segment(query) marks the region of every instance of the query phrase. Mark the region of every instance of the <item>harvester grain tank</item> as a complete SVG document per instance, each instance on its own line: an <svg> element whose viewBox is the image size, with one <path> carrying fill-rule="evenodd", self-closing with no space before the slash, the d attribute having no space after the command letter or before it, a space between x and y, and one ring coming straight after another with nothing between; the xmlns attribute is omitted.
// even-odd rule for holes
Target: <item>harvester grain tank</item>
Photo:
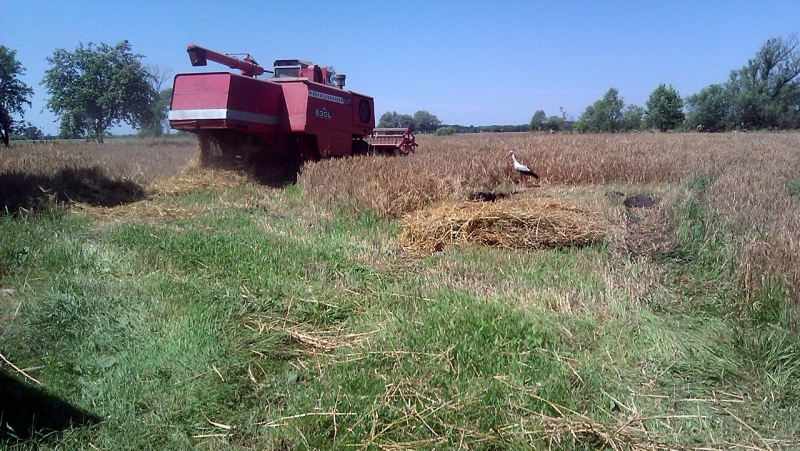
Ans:
<svg viewBox="0 0 800 451"><path fill-rule="evenodd" d="M406 130L401 133L375 128L373 97L344 89L345 76L334 72L331 68L296 59L275 59L272 71L267 71L247 54L243 59L191 44L187 49L192 66L205 66L208 60L239 70L239 74L227 72L184 73L175 76L168 121L172 128L199 134L202 160L205 164L217 157L230 161L238 161L250 168L273 170L278 168L290 175L296 172L303 161L368 153L403 154L413 151L416 145L413 134ZM272 73L268 79L256 78L265 73Z"/></svg>

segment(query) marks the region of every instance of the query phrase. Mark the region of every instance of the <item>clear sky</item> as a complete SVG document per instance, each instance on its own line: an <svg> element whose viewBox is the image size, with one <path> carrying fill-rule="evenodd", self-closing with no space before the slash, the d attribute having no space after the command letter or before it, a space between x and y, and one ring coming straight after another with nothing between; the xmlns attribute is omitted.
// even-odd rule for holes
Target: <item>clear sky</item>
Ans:
<svg viewBox="0 0 800 451"><path fill-rule="evenodd" d="M559 106L574 119L613 86L628 104L644 105L651 91L661 83L673 86L684 97L712 84L726 81L731 70L743 67L769 37L784 37L800 30L800 0L780 1L436 1L290 1L79 0L0 0L0 43L13 50L27 72L23 79L36 92L25 118L47 133L58 134L58 122L44 107L48 95L40 83L48 66L46 59L57 47L73 51L80 42L115 44L127 38L136 52L145 56L142 62L166 68L172 73L226 69L212 62L204 69L191 68L185 49L191 42L226 53L248 53L269 69L274 59L295 58L331 66L348 77L346 88L375 97L376 116L390 110L407 115L425 109L447 124L473 125L526 124L538 108L548 115L560 115Z"/></svg>

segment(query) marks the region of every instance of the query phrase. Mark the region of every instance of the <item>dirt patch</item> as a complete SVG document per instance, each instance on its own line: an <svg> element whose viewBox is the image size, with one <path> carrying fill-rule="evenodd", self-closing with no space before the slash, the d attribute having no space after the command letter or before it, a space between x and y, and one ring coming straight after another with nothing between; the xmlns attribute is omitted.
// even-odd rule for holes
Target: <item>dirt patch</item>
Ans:
<svg viewBox="0 0 800 451"><path fill-rule="evenodd" d="M649 208L655 206L655 200L651 196L641 195L633 195L635 196L630 196L625 199L624 204L627 208Z"/></svg>
<svg viewBox="0 0 800 451"><path fill-rule="evenodd" d="M669 229L668 222L660 207L658 200L648 196L632 196L627 198L624 203L625 207L624 215L625 223L625 246L632 257L654 257L658 255L662 255L675 247L676 243Z"/></svg>

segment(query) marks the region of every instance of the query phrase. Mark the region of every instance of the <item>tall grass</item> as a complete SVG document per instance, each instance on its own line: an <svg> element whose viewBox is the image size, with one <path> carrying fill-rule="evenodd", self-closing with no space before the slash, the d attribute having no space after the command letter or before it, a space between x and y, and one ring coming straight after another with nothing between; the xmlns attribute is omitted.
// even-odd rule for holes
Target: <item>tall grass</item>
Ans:
<svg viewBox="0 0 800 451"><path fill-rule="evenodd" d="M16 144L9 148L0 149L0 173L22 173L32 175L54 175L68 168L97 168L106 176L115 180L127 180L144 185L160 178L171 177L182 169L186 164L187 160L195 154L196 142L193 137L175 137L159 139L151 138L143 139L109 140L103 144L78 141L65 141L42 143Z"/></svg>
<svg viewBox="0 0 800 451"><path fill-rule="evenodd" d="M790 188L800 181L800 133L658 134L653 133L600 135L515 133L483 135L460 135L445 137L420 137L418 153L405 158L389 159L344 159L307 165L299 181L304 196L318 205L373 211L383 217L399 217L409 212L447 199L464 200L478 192L510 192L520 180L505 157L509 150L514 150L518 158L542 176L541 187L595 185L651 186L661 184L687 184L699 179L710 181L699 204L723 227L717 233L732 233L731 245L735 246L741 265L738 269L749 297L774 283L786 283L796 298L800 293L800 218L800 199Z"/></svg>

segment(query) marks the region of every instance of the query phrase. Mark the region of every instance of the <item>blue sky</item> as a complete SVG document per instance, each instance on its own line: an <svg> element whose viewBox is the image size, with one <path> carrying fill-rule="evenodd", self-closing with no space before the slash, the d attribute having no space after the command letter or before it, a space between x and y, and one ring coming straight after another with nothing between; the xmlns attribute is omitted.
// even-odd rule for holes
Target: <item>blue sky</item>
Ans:
<svg viewBox="0 0 800 451"><path fill-rule="evenodd" d="M433 1L376 2L356 1L184 1L180 0L138 1L73 1L0 0L0 44L17 51L17 58L28 71L23 79L36 92L25 118L47 133L58 134L58 122L44 107L47 95L40 83L48 66L46 59L57 47L73 51L80 42L115 44L127 38L136 52L144 55L143 63L167 68L172 74L193 71L184 48L191 42L226 53L249 53L265 67L280 58L298 58L330 66L347 75L347 89L374 96L377 116L389 110L409 114L425 109L449 125L527 124L535 111L542 108L548 116L559 114L559 106L574 119L611 87L617 88L627 104L644 105L651 91L661 83L670 84L684 97L713 83L725 82L731 70L744 66L767 39L800 31L800 1L509 1L479 2ZM225 70L211 61L205 70Z"/></svg>

